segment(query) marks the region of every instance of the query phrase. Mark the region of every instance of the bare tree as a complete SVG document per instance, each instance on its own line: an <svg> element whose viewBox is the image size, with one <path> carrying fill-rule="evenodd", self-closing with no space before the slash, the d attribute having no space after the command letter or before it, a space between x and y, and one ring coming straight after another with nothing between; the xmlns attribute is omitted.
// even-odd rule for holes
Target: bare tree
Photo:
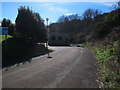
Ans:
<svg viewBox="0 0 120 90"><path fill-rule="evenodd" d="M78 20L81 18L78 14L73 14L68 16L69 21L71 21L75 19Z"/></svg>
<svg viewBox="0 0 120 90"><path fill-rule="evenodd" d="M118 1L118 2L113 4L112 6L113 10L114 8L115 10L120 8L120 1Z"/></svg>
<svg viewBox="0 0 120 90"><path fill-rule="evenodd" d="M95 9L93 13L93 17L96 17L97 15L102 13L102 11L97 9Z"/></svg>
<svg viewBox="0 0 120 90"><path fill-rule="evenodd" d="M64 16L64 15L60 17L57 22L60 23L69 21L67 16Z"/></svg>
<svg viewBox="0 0 120 90"><path fill-rule="evenodd" d="M83 18L90 19L94 18L96 15L97 17L97 15L102 13L103 12L97 9L87 9L83 14Z"/></svg>
<svg viewBox="0 0 120 90"><path fill-rule="evenodd" d="M83 17L87 19L90 18L92 18L93 13L93 9L88 9L83 13Z"/></svg>

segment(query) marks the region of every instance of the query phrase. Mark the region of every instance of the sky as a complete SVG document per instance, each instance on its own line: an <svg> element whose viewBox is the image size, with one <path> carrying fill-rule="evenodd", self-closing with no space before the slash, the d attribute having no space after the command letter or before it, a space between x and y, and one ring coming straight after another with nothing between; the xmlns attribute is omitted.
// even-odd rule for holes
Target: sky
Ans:
<svg viewBox="0 0 120 90"><path fill-rule="evenodd" d="M5 18L9 19L13 22L11 23L15 23L15 20L17 16L18 12L18 8L21 6L27 6L25 7L30 6L28 7L34 11L34 12L38 12L43 20L46 20L46 18L49 18L49 24L52 23L56 22L60 16L65 15L77 14L81 16L82 16L83 12L89 8L98 9L102 11L103 13L110 12L112 10L112 6L115 2L116 1L107 2L109 1L105 2L41 2L43 1L39 2L11 2L5 1L0 4L0 5L2 8L2 19ZM1 17L0 19L1 21ZM46 25L46 22L45 23Z"/></svg>

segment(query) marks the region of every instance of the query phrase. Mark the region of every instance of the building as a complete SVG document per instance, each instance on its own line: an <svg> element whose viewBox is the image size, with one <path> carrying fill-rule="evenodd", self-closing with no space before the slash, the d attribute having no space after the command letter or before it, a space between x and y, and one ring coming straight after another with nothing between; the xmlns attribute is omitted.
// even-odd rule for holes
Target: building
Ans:
<svg viewBox="0 0 120 90"><path fill-rule="evenodd" d="M69 45L69 34L65 33L57 32L49 32L48 39L48 44L51 45Z"/></svg>

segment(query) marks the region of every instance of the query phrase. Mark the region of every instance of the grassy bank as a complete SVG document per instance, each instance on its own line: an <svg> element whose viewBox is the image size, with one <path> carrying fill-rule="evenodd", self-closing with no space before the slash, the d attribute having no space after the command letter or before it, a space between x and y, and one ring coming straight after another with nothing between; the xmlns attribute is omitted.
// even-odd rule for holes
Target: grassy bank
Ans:
<svg viewBox="0 0 120 90"><path fill-rule="evenodd" d="M98 72L97 74L99 78L98 79L99 84L100 82L100 87L103 88L120 88L120 51L119 47L120 45L119 43L120 41L116 41L112 43L106 43L105 41L101 43L100 42L93 45L94 44L89 43L81 44L81 47L86 47L92 49L95 53L97 58L98 66L99 64Z"/></svg>
<svg viewBox="0 0 120 90"><path fill-rule="evenodd" d="M5 35L0 35L0 43L5 40ZM13 38L12 37L11 35L7 35L7 39L9 38Z"/></svg>

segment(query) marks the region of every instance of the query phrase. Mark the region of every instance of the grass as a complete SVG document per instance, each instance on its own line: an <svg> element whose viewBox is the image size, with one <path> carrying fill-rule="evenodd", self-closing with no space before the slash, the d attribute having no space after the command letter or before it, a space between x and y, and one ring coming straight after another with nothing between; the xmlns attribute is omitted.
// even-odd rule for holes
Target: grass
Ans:
<svg viewBox="0 0 120 90"><path fill-rule="evenodd" d="M81 45L81 47L89 48L93 50L95 52L97 59L98 57L97 61L99 66L98 73L98 81L103 83L104 84L99 86L102 88L119 88L120 90L120 64L119 55L120 57L119 52L120 52L119 47L119 41L112 42L110 45L110 43L108 44L102 44L105 43L105 41L102 41L103 43L100 43L92 45L91 43L86 43Z"/></svg>
<svg viewBox="0 0 120 90"><path fill-rule="evenodd" d="M104 87L107 88L120 88L120 67L119 60L117 54L118 46L118 42L112 42L114 43L110 45L110 44L107 45L102 47L102 48L97 46L95 47L94 48L96 55L98 59L98 62L100 66L100 69L101 79L104 84Z"/></svg>
<svg viewBox="0 0 120 90"><path fill-rule="evenodd" d="M0 35L0 43L5 40L5 35ZM11 35L7 35L7 39L9 38L13 38L12 37Z"/></svg>

